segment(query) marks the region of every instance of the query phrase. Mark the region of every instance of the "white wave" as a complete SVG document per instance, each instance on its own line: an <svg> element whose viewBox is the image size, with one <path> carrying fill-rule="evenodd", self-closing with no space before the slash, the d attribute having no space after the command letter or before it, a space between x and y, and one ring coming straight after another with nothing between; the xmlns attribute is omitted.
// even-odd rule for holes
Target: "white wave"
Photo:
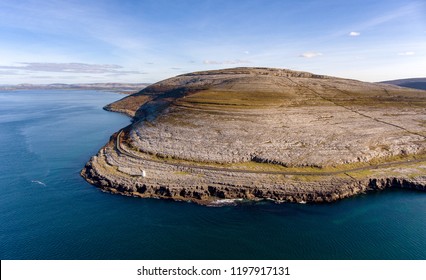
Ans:
<svg viewBox="0 0 426 280"><path fill-rule="evenodd" d="M44 182L36 180L31 180L32 183L36 183L43 186L47 186Z"/></svg>
<svg viewBox="0 0 426 280"><path fill-rule="evenodd" d="M219 200L212 201L210 205L211 206L221 206L230 205L234 205L238 202L240 202L244 200L242 199L217 199Z"/></svg>

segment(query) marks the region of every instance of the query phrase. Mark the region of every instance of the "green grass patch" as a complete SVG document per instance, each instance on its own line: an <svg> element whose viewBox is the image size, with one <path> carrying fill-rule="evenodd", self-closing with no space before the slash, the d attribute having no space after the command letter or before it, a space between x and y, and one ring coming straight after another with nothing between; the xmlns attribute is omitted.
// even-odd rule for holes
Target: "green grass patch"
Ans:
<svg viewBox="0 0 426 280"><path fill-rule="evenodd" d="M191 173L186 171L175 171L174 174L179 175L191 175Z"/></svg>

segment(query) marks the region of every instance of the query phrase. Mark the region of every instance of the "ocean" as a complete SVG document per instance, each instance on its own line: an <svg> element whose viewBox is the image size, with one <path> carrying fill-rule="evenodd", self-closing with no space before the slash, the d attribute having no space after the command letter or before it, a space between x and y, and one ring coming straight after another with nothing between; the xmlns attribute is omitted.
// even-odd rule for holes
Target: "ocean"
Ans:
<svg viewBox="0 0 426 280"><path fill-rule="evenodd" d="M206 207L190 203L128 197L104 193L89 184L78 175L85 164L108 140L111 134L130 123L130 119L123 115L102 110L103 106L124 96L119 94L99 91L34 90L30 91L0 91L0 259L218 259L426 259L426 193L416 191L390 190L359 196L330 204L314 205L288 204L276 204L269 202L249 202L220 207Z"/></svg>

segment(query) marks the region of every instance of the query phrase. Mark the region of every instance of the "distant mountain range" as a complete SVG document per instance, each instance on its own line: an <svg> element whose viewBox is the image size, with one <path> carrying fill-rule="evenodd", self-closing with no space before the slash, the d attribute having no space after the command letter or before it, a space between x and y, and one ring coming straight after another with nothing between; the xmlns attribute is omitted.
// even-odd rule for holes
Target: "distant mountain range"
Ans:
<svg viewBox="0 0 426 280"><path fill-rule="evenodd" d="M410 78L408 79L400 79L396 80L384 81L380 82L380 83L396 85L398 86L412 88L417 89L421 89L426 90L426 78Z"/></svg>
<svg viewBox="0 0 426 280"><path fill-rule="evenodd" d="M132 93L137 92L141 90L149 85L148 83L101 83L79 84L63 84L57 83L55 84L29 84L7 85L0 85L0 90L31 90L35 89L46 90L98 90L111 91L123 93Z"/></svg>

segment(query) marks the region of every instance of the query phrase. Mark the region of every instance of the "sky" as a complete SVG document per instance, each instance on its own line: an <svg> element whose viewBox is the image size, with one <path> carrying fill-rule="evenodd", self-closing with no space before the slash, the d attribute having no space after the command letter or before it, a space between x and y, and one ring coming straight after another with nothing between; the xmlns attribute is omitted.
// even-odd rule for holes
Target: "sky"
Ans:
<svg viewBox="0 0 426 280"><path fill-rule="evenodd" d="M386 80L417 77L426 77L426 0L254 0L175 0L19 0L0 0L0 84L39 83L92 83L96 82L151 83L184 73L205 70L238 67L267 67L282 68L374 82Z"/></svg>

